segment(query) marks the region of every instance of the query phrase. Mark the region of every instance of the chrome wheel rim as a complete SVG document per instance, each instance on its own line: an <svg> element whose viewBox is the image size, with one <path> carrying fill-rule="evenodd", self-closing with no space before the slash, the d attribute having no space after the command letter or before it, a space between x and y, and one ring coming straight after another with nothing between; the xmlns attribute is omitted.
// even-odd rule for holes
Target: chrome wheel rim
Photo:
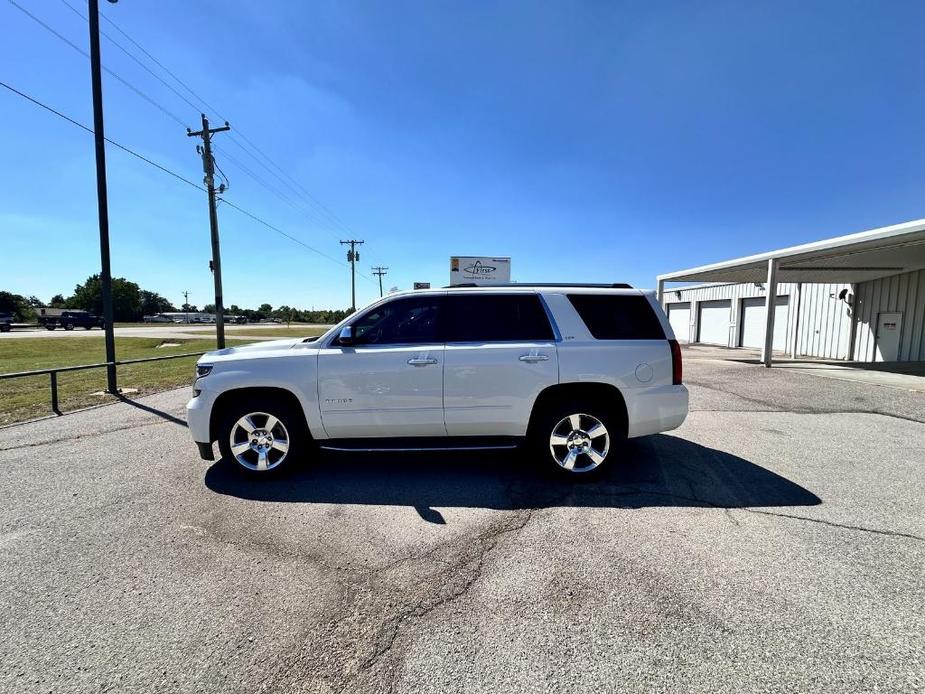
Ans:
<svg viewBox="0 0 925 694"><path fill-rule="evenodd" d="M261 412L254 412L241 417L232 427L229 438L230 450L238 464L250 470L262 472L270 470L281 465L289 453L289 437L287 429L279 419L272 414Z"/></svg>
<svg viewBox="0 0 925 694"><path fill-rule="evenodd" d="M594 416L583 413L575 413L567 416L560 420L552 430L549 441L550 452L557 464L565 470L575 473L585 473L595 469L604 461L609 451L610 439L608 431L602 422Z"/></svg>

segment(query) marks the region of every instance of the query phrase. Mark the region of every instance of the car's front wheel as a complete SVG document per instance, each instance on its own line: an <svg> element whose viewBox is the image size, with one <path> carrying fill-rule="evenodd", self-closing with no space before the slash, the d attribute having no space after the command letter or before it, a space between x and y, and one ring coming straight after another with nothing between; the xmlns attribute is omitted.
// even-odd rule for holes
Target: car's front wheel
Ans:
<svg viewBox="0 0 925 694"><path fill-rule="evenodd" d="M248 401L242 400L226 408L220 419L218 428L219 446L223 460L232 464L243 473L258 476L270 475L291 467L304 453L308 438L303 417L288 403L261 398Z"/></svg>
<svg viewBox="0 0 925 694"><path fill-rule="evenodd" d="M603 407L593 402L570 401L555 405L540 413L532 428L531 435L531 447L535 455L544 458L547 469L559 475L575 479L595 477L603 472L617 455L617 450L622 437L615 417Z"/></svg>

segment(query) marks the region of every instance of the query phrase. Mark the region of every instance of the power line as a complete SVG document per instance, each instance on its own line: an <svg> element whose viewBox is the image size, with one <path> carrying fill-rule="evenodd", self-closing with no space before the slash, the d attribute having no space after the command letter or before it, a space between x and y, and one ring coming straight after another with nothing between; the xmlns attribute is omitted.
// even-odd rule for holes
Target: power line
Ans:
<svg viewBox="0 0 925 694"><path fill-rule="evenodd" d="M296 211L306 216L306 219L314 225L330 234L335 238L340 237L327 227L328 222L322 218L318 217L312 210L298 203L272 184L267 182L266 179L260 176L234 156L229 153L226 149L214 146L214 150L219 152L238 167L248 176L260 185L280 199L285 202Z"/></svg>
<svg viewBox="0 0 925 694"><path fill-rule="evenodd" d="M296 243L321 256L343 267L347 267L346 264L307 244L297 238L292 236L279 228L262 219L250 212L222 198L224 204L234 209L250 218Z"/></svg>
<svg viewBox="0 0 925 694"><path fill-rule="evenodd" d="M246 136L243 132L238 131L238 135L297 188L290 185L266 164L234 138L231 139L239 147L304 200L313 204L344 230L352 232L345 222L308 191ZM102 15L107 22L190 93L215 113L219 115L216 109L212 108L207 102L109 18ZM124 78L104 65L103 70L181 126L186 127L186 123L178 116ZM65 36L14 0L8 2L57 38L85 57L89 59L89 54ZM194 105L110 36L101 32L109 40L190 106ZM106 137L106 141L173 176L202 190L200 186ZM322 228L336 238L340 238L328 230L322 217L316 217L316 212L305 207L303 213L309 215L313 222L320 222ZM86 22L87 18L65 0L60 1ZM303 246L333 261L338 262L322 252L306 244L299 242ZM373 279L361 271L356 271L360 276L375 284ZM263 182L264 187L273 190L269 185ZM55 115L63 115L49 108ZM48 107L36 101L43 109ZM26 96L17 90L12 90L21 95ZM251 176L257 180L256 176L250 171ZM300 209L290 202L296 210ZM227 204L231 205L227 200L223 200ZM268 226L276 231L276 227ZM73 121L82 127L87 127Z"/></svg>
<svg viewBox="0 0 925 694"><path fill-rule="evenodd" d="M183 127L187 127L185 122L178 116L124 78L107 67L101 66L104 71L119 82ZM89 60L89 54L76 44L25 8L20 5L16 0L8 0L8 2L53 35Z"/></svg>
<svg viewBox="0 0 925 694"><path fill-rule="evenodd" d="M139 59L108 34L101 30L101 35L103 36L162 84L176 95L196 111L201 110L198 106L192 102L182 94L174 87L152 70ZM88 21L88 17L83 14L66 0L60 0L60 2L70 9L72 12L85 21Z"/></svg>
<svg viewBox="0 0 925 694"><path fill-rule="evenodd" d="M345 222L281 167L241 131L237 128L236 135L229 133L229 139L298 196L311 205L321 210L334 225L349 233L354 233ZM103 19L196 99L222 121L228 120L191 87L107 16L102 14ZM107 34L103 34L124 52L128 52ZM79 14L66 0L60 0L66 5ZM237 136L249 145L250 149L237 140ZM184 96L177 94L188 104L193 105ZM257 157L251 149L261 156L264 161ZM166 84L161 78L155 75L161 82ZM130 56L138 62L137 58Z"/></svg>
<svg viewBox="0 0 925 694"><path fill-rule="evenodd" d="M347 267L346 264L313 247L245 209L235 204L223 199L223 203L295 243L333 262L342 267ZM107 137L106 142L171 176L205 193L205 188L160 164L142 155L128 147ZM15 94L91 134L95 133L93 129L31 96L0 80L0 85Z"/></svg>
<svg viewBox="0 0 925 694"><path fill-rule="evenodd" d="M173 177L193 187L204 191L204 188L192 181L118 142L106 137L106 142ZM95 133L93 129L19 90L4 81L0 81L1 86L49 112L92 134Z"/></svg>

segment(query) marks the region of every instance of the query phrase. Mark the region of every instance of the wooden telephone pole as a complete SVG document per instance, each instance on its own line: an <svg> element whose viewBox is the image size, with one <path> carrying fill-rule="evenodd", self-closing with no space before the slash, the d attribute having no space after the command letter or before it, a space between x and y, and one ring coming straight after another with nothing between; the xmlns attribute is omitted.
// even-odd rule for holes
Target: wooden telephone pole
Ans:
<svg viewBox="0 0 925 694"><path fill-rule="evenodd" d="M382 279L384 275L386 275L389 268L381 266L375 266L371 268L373 274L378 276L380 292L380 297L384 296L383 291L383 286Z"/></svg>
<svg viewBox="0 0 925 694"><path fill-rule="evenodd" d="M364 240L357 240L352 239L348 240L340 240L341 245L350 245L350 248L347 253L347 259L351 267L351 307L352 313L356 311L355 275L355 265L359 258L359 253L356 249L356 246L364 244Z"/></svg>
<svg viewBox="0 0 925 694"><path fill-rule="evenodd" d="M200 151L203 160L204 182L207 188L208 197L212 255L211 268L213 272L215 291L216 329L216 346L220 349L225 348L223 291L222 286L220 246L216 202L216 190L214 184L214 160L211 147L211 136L216 133L230 130L230 125L226 121L224 126L210 129L208 120L205 114L201 114L202 127L201 131L194 132L187 128L187 136L192 137L202 137L203 145ZM224 184L222 184L218 192L224 192Z"/></svg>

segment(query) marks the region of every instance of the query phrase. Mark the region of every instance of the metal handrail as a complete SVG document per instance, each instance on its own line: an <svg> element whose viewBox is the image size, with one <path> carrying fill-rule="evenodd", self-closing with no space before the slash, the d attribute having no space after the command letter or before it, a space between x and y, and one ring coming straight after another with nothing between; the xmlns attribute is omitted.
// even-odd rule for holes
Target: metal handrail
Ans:
<svg viewBox="0 0 925 694"><path fill-rule="evenodd" d="M57 373L105 368L111 365L117 366L198 356L208 353L204 351L197 352L124 360L117 360L113 362L109 362L42 369L20 372L0 373L0 380L48 375L50 379L51 399L51 408L54 413L61 414L58 405Z"/></svg>

